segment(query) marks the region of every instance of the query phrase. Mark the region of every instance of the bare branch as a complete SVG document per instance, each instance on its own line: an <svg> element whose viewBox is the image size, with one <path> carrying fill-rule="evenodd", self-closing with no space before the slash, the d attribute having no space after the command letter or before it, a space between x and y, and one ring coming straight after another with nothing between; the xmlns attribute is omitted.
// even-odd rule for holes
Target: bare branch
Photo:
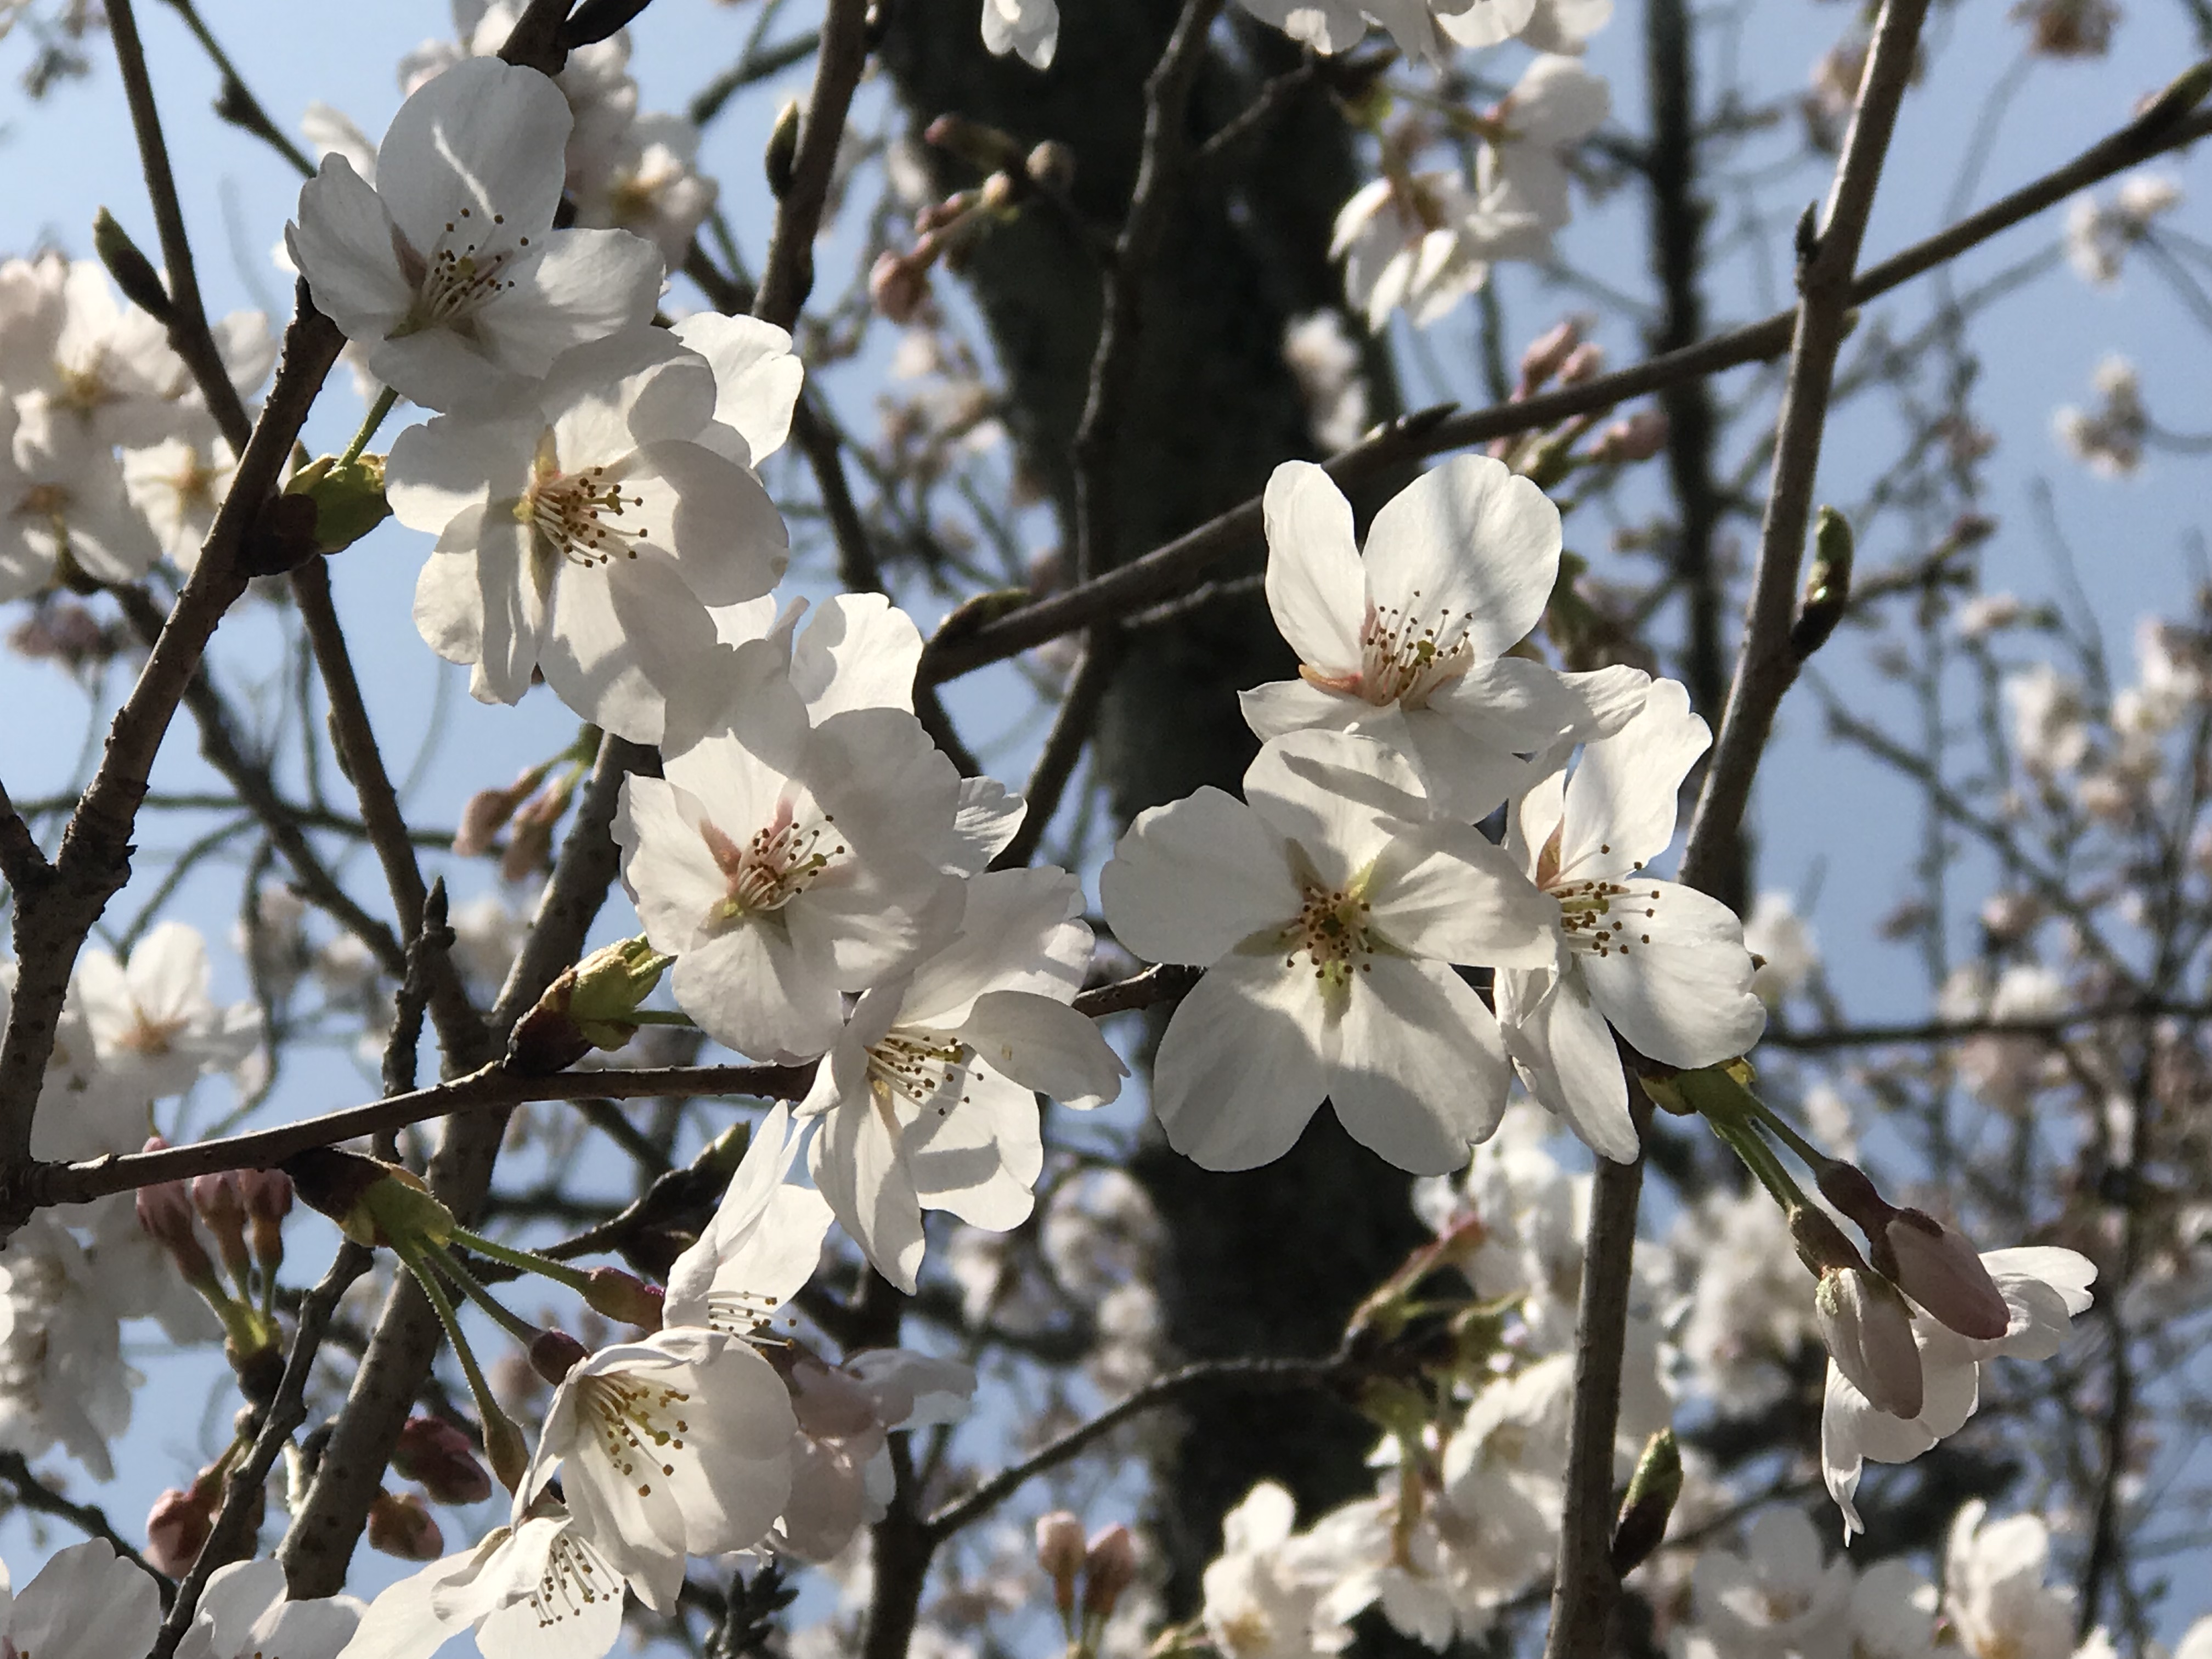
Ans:
<svg viewBox="0 0 2212 1659"><path fill-rule="evenodd" d="M754 315L787 330L793 326L813 284L813 243L819 229L852 98L867 56L867 0L827 0L813 82L787 185L780 201L764 269L754 306Z"/></svg>

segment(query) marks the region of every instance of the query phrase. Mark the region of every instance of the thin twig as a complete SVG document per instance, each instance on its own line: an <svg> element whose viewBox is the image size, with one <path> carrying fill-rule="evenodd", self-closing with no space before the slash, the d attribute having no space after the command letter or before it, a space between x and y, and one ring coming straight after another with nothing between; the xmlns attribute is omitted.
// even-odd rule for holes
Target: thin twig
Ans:
<svg viewBox="0 0 2212 1659"><path fill-rule="evenodd" d="M339 1301L355 1280L369 1268L374 1253L350 1240L342 1243L328 1270L301 1303L281 1381L249 1454L228 1476L223 1502L205 1544L179 1587L149 1659L170 1659L191 1623L209 1578L219 1569L252 1553L262 1493L276 1462L307 1416L306 1390L319 1349Z"/></svg>
<svg viewBox="0 0 2212 1659"><path fill-rule="evenodd" d="M90 1537L107 1542L119 1555L143 1571L154 1582L165 1609L172 1603L177 1585L143 1556L124 1534L118 1533L100 1506L72 1501L44 1483L20 1451L0 1451L0 1477L9 1487L8 1498L14 1507L67 1521Z"/></svg>
<svg viewBox="0 0 2212 1659"><path fill-rule="evenodd" d="M1820 1030L1797 1031L1767 1030L1760 1045L1795 1052L1826 1052L1850 1048L1947 1043L1977 1037L2008 1037L2056 1041L2070 1030L2115 1021L2172 1018L2187 1022L2212 1021L2212 1004L2151 999L2083 1007L2039 1019L1986 1018L1860 1025Z"/></svg>
<svg viewBox="0 0 2212 1659"><path fill-rule="evenodd" d="M1687 380L1776 357L1789 347L1795 316L1792 309L1560 391L1463 415L1448 405L1409 415L1326 463L1332 477L1350 492L1418 459L1589 416ZM923 684L940 684L1097 622L1131 615L1188 591L1216 565L1258 543L1261 532L1261 503L1256 496L1135 560L985 623L939 633L925 651L919 678ZM1948 261L2075 192L2149 158L2212 134L2212 111L2135 122L2054 171L1974 216L1863 272L1850 285L1849 304L1862 305Z"/></svg>
<svg viewBox="0 0 2212 1659"><path fill-rule="evenodd" d="M1152 1382L1079 1426L1063 1434L1026 1459L992 1476L973 1492L931 1516L926 1529L933 1543L939 1543L990 1513L1029 1480L1073 1458L1124 1423L1191 1392L1212 1387L1234 1387L1263 1393L1333 1389L1352 1373L1344 1360L1261 1357L1196 1363Z"/></svg>
<svg viewBox="0 0 2212 1659"><path fill-rule="evenodd" d="M852 99L867 57L867 0L828 0L812 83L787 184L781 198L753 314L787 330L793 326L813 284L813 246L823 217Z"/></svg>
<svg viewBox="0 0 2212 1659"><path fill-rule="evenodd" d="M1107 693L1127 650L1123 629L1103 624L1088 631L1084 649L1024 791L1025 813L1012 838L992 862L994 870L1024 866L1035 856L1095 727Z"/></svg>

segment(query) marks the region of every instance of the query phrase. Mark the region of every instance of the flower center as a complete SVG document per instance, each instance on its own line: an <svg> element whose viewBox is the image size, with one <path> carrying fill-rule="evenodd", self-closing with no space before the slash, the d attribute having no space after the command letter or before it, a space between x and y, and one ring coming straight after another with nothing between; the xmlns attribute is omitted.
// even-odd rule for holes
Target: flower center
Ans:
<svg viewBox="0 0 2212 1659"><path fill-rule="evenodd" d="M1407 708L1422 708L1437 687L1465 673L1472 665L1473 651L1467 637L1468 617L1453 625L1449 607L1427 618L1418 608L1421 594L1416 590L1410 607L1379 607L1370 604L1361 632L1362 661L1358 694L1372 704L1383 707L1395 702Z"/></svg>
<svg viewBox="0 0 2212 1659"><path fill-rule="evenodd" d="M33 483L19 498L15 509L18 516L38 518L58 522L64 514L71 499L70 491L63 485L51 483Z"/></svg>
<svg viewBox="0 0 2212 1659"><path fill-rule="evenodd" d="M579 1382L579 1407L610 1467L623 1479L635 1481L639 1497L650 1496L653 1475L673 1476L675 1465L665 1459L685 1449L689 1425L684 1414L690 1398L689 1392L617 1372L586 1376Z"/></svg>
<svg viewBox="0 0 2212 1659"><path fill-rule="evenodd" d="M81 365L55 364L55 374L59 387L59 402L80 414L88 416L105 404L119 400L120 394L112 387L105 373L106 351L102 348L95 349L89 362Z"/></svg>
<svg viewBox="0 0 2212 1659"><path fill-rule="evenodd" d="M1347 889L1330 889L1311 881L1302 887L1304 902L1297 916L1283 932L1289 948L1285 966L1295 966L1302 954L1312 962L1315 977L1332 992L1341 992L1350 986L1354 972L1369 971L1367 958L1372 952L1367 919L1370 905L1361 895L1363 884L1356 881Z"/></svg>
<svg viewBox="0 0 2212 1659"><path fill-rule="evenodd" d="M1561 906L1561 931L1571 948L1602 957L1617 953L1626 957L1635 946L1650 945L1652 937L1648 928L1662 894L1658 888L1632 887L1619 881L1598 879L1558 883L1545 889Z"/></svg>
<svg viewBox="0 0 2212 1659"><path fill-rule="evenodd" d="M801 895L848 849L834 828L834 818L825 813L819 823L804 823L797 817L793 803L787 797L779 801L775 817L739 845L710 822L702 822L699 830L726 880L726 894L709 915L710 927L775 912Z"/></svg>
<svg viewBox="0 0 2212 1659"><path fill-rule="evenodd" d="M624 495L618 483L607 479L605 465L593 465L574 473L559 469L551 430L541 434L530 487L514 505L514 517L536 530L538 549L556 551L568 562L583 568L605 567L618 554L635 560L638 544L652 539L651 527L641 522L623 522L627 516L643 508L642 495Z"/></svg>
<svg viewBox="0 0 2212 1659"><path fill-rule="evenodd" d="M446 222L443 234L426 259L402 251L402 263L416 283L416 297L406 319L386 337L399 338L437 325L463 329L475 311L514 283L501 274L511 256L507 250L484 251L477 235L485 227L472 207L463 206L453 219ZM504 225L504 215L493 213L489 221L492 227ZM527 236L517 240L517 250L528 248L530 240Z"/></svg>
<svg viewBox="0 0 2212 1659"><path fill-rule="evenodd" d="M781 1346L785 1340L774 1335L771 1329L780 1301L776 1297L749 1290L734 1288L711 1288L707 1294L709 1328L742 1338L758 1346Z"/></svg>
<svg viewBox="0 0 2212 1659"><path fill-rule="evenodd" d="M939 1115L945 1115L957 1101L943 1098L965 1081L965 1066L974 1052L966 1044L921 1032L894 1030L867 1050L867 1073L877 1104L892 1127L897 1127L897 1103L903 1101L917 1109L942 1100L937 1109Z"/></svg>
<svg viewBox="0 0 2212 1659"><path fill-rule="evenodd" d="M1219 1633L1222 1643L1233 1654L1265 1653L1275 1647L1275 1626L1264 1609L1255 1603L1248 1603L1222 1622Z"/></svg>
<svg viewBox="0 0 2212 1659"><path fill-rule="evenodd" d="M609 1595L620 1595L619 1582L589 1547L563 1533L552 1541L541 1577L526 1598L543 1630L578 1616Z"/></svg>
<svg viewBox="0 0 2212 1659"><path fill-rule="evenodd" d="M117 1038L117 1047L143 1057L157 1058L171 1054L175 1036L185 1028L190 1021L181 1018L165 1020L153 1018L142 1008L133 1006L130 1024Z"/></svg>

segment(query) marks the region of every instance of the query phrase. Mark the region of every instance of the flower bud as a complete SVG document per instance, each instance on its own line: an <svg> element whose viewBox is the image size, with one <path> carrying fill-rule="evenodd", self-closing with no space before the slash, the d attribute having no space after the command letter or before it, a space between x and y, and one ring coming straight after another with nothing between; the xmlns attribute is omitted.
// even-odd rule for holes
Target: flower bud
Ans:
<svg viewBox="0 0 2212 1659"><path fill-rule="evenodd" d="M204 1474L189 1492L173 1488L165 1490L155 1503L148 1516L146 1557L163 1572L178 1578L189 1571L210 1537L221 1498L222 1482Z"/></svg>
<svg viewBox="0 0 2212 1659"><path fill-rule="evenodd" d="M1604 349L1594 342L1584 342L1574 347L1559 366L1559 377L1562 386L1571 386L1593 378L1602 371L1605 360Z"/></svg>
<svg viewBox="0 0 2212 1659"><path fill-rule="evenodd" d="M1907 1208L1896 1211L1885 1231L1874 1242L1873 1261L1906 1295L1937 1320L1960 1335L1977 1340L1992 1340L2006 1336L2011 1323L2011 1310L1970 1242L1920 1210Z"/></svg>
<svg viewBox="0 0 2212 1659"><path fill-rule="evenodd" d="M1661 1429L1650 1437L1632 1474L1612 1538L1610 1553L1615 1577L1623 1577L1648 1558L1663 1540L1666 1527L1682 1489L1683 1472L1677 1443L1671 1429Z"/></svg>
<svg viewBox="0 0 2212 1659"><path fill-rule="evenodd" d="M456 1223L451 1212L429 1192L419 1176L401 1166L332 1147L316 1147L295 1155L282 1164L301 1200L337 1222L347 1237L368 1247L391 1247L396 1240L417 1244L442 1244L449 1240Z"/></svg>
<svg viewBox="0 0 2212 1659"><path fill-rule="evenodd" d="M1589 458L1597 463L1616 465L1649 460L1661 452L1667 442L1669 428L1664 412L1656 409L1641 409L1625 419L1610 423L1602 430Z"/></svg>
<svg viewBox="0 0 2212 1659"><path fill-rule="evenodd" d="M157 270L105 206L96 211L94 230L94 252L129 301L166 326L173 316L171 300Z"/></svg>
<svg viewBox="0 0 2212 1659"><path fill-rule="evenodd" d="M194 1206L216 1241L218 1250L226 1270L242 1279L251 1261L245 1237L246 1212L244 1200L233 1173L227 1170L202 1175L192 1182L191 1191Z"/></svg>
<svg viewBox="0 0 2212 1659"><path fill-rule="evenodd" d="M187 1284L204 1291L216 1289L216 1267L198 1237L188 1183L179 1180L144 1186L136 1193L137 1215L141 1228L162 1246ZM156 1136L148 1142L146 1151L159 1150L167 1144Z"/></svg>
<svg viewBox="0 0 2212 1659"><path fill-rule="evenodd" d="M937 116L924 131L924 140L929 144L970 163L981 173L1022 167L1024 152L1015 139L1004 131L964 116L949 113Z"/></svg>
<svg viewBox="0 0 2212 1659"><path fill-rule="evenodd" d="M893 324L902 325L911 322L927 301L931 292L927 263L887 249L879 255L869 275L870 297L876 311Z"/></svg>
<svg viewBox="0 0 2212 1659"><path fill-rule="evenodd" d="M1881 1195L1869 1177L1855 1164L1835 1159L1819 1167L1815 1172L1816 1182L1823 1196L1872 1241L1879 1237L1896 1212Z"/></svg>
<svg viewBox="0 0 2212 1659"><path fill-rule="evenodd" d="M521 807L512 817L500 868L502 880L514 884L526 882L550 866L553 830L566 810L573 791L573 780L546 789Z"/></svg>
<svg viewBox="0 0 2212 1659"><path fill-rule="evenodd" d="M462 810L452 850L459 857L480 857L492 852L497 838L524 801L542 785L549 768L542 764L520 773L514 783L505 787L480 790L471 796Z"/></svg>
<svg viewBox="0 0 2212 1659"><path fill-rule="evenodd" d="M1786 1224L1801 1260L1815 1274L1864 1268L1864 1258L1826 1212L1809 1206L1793 1206L1787 1213Z"/></svg>
<svg viewBox="0 0 2212 1659"><path fill-rule="evenodd" d="M346 463L331 455L322 455L295 471L285 487L284 496L307 501L313 506L312 539L315 550L326 554L339 552L362 538L392 514L386 496L385 457L364 453Z"/></svg>
<svg viewBox="0 0 2212 1659"><path fill-rule="evenodd" d="M554 1328L542 1331L530 1346L529 1353L532 1368L547 1382L557 1387L574 1367L588 1357L588 1350L574 1338Z"/></svg>
<svg viewBox="0 0 2212 1659"><path fill-rule="evenodd" d="M508 1068L530 1076L549 1075L563 1070L595 1048L612 1051L624 1047L639 1029L633 1017L644 1000L655 989L673 957L654 951L643 936L602 947L562 973L518 1024L509 1040Z"/></svg>
<svg viewBox="0 0 2212 1659"><path fill-rule="evenodd" d="M1584 324L1581 318L1571 316L1556 325L1528 345L1520 362L1520 395L1526 397L1541 388L1559 370L1582 342Z"/></svg>
<svg viewBox="0 0 2212 1659"><path fill-rule="evenodd" d="M1127 1526L1117 1523L1097 1533L1090 1540L1085 1555L1081 1613L1085 1623L1102 1622L1109 1617L1119 1597L1137 1576L1137 1557L1133 1536Z"/></svg>
<svg viewBox="0 0 2212 1659"><path fill-rule="evenodd" d="M293 1206L294 1191L290 1178L279 1170L237 1171L237 1182L245 1204L250 1242L255 1260L272 1273L282 1265L284 1256L281 1226Z"/></svg>
<svg viewBox="0 0 2212 1659"><path fill-rule="evenodd" d="M587 1305L607 1316L648 1332L660 1329L665 1291L619 1268L602 1265L590 1269L586 1276L589 1283L583 1297Z"/></svg>
<svg viewBox="0 0 2212 1659"><path fill-rule="evenodd" d="M1072 187L1076 168L1075 157L1072 149L1059 141L1048 139L1031 148L1024 165L1028 177L1039 188L1054 192L1064 192Z"/></svg>
<svg viewBox="0 0 2212 1659"><path fill-rule="evenodd" d="M1036 1524L1036 1554L1039 1564L1053 1582L1055 1607L1064 1621L1073 1613L1077 1580L1085 1565L1085 1542L1081 1521L1072 1513L1058 1510L1040 1518Z"/></svg>
<svg viewBox="0 0 2212 1659"><path fill-rule="evenodd" d="M401 1559L422 1562L435 1560L444 1553L444 1542L441 1528L419 1496L413 1493L396 1494L380 1491L370 1504L367 1523L367 1536L373 1548Z"/></svg>
<svg viewBox="0 0 2212 1659"><path fill-rule="evenodd" d="M1917 1346L1911 1332L1911 1312L1901 1294L1886 1279L1865 1267L1824 1272L1816 1288L1815 1314L1824 1342L1841 1373L1880 1411L1907 1421L1917 1417L1923 1407L1923 1379Z"/></svg>
<svg viewBox="0 0 2212 1659"><path fill-rule="evenodd" d="M764 173L772 195L780 201L787 192L793 179L796 155L801 131L801 110L797 98L787 98L779 111L763 154Z"/></svg>
<svg viewBox="0 0 2212 1659"><path fill-rule="evenodd" d="M438 1418L417 1415L404 1425L392 1458L392 1468L404 1478L421 1485L433 1499L444 1504L465 1505L483 1501L492 1494L492 1479L479 1460L467 1435L453 1425Z"/></svg>

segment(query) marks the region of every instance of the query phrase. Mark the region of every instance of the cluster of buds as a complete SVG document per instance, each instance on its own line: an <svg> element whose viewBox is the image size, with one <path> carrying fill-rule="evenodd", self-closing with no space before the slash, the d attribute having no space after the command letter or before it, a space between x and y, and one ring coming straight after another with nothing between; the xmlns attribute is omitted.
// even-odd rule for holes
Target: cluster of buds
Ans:
<svg viewBox="0 0 2212 1659"><path fill-rule="evenodd" d="M224 1327L226 1353L249 1400L259 1405L272 1398L283 1368L274 1295L284 1255L282 1226L294 1203L294 1184L282 1170L247 1170L205 1174L191 1182L173 1181L141 1188L135 1199L139 1225L164 1249L186 1284L207 1303ZM167 1144L158 1135L147 1141L146 1151L160 1150ZM202 1227L216 1248L213 1259L202 1237Z"/></svg>
<svg viewBox="0 0 2212 1659"><path fill-rule="evenodd" d="M1599 427L1598 414L1578 416L1546 431L1497 439L1488 453L1548 489L1579 468L1617 466L1650 459L1664 449L1670 428L1663 411L1648 407ZM1604 348L1585 337L1587 319L1571 315L1531 342L1522 354L1511 400L1522 402L1552 388L1565 389L1590 380L1604 371ZM1586 448L1576 449L1594 430L1597 436Z"/></svg>
<svg viewBox="0 0 2212 1659"><path fill-rule="evenodd" d="M580 737L578 744L562 755L522 771L510 786L478 790L465 804L453 845L453 854L463 858L499 854L502 880L522 883L550 866L554 829L565 813L592 754L590 745Z"/></svg>
<svg viewBox="0 0 2212 1659"><path fill-rule="evenodd" d="M1138 1561L1133 1534L1120 1522L1102 1529L1086 1540L1081 1521L1070 1512L1056 1510L1039 1519L1036 1529L1037 1559L1052 1583L1054 1605L1067 1639L1069 1659L1091 1659L1097 1651L1105 1626L1121 1596L1137 1577Z"/></svg>
<svg viewBox="0 0 2212 1659"><path fill-rule="evenodd" d="M975 240L994 226L1009 221L1036 194L1063 200L1073 177L1073 155L1065 145L1048 140L1025 149L1008 134L958 115L943 115L933 120L925 132L926 142L974 166L985 175L981 184L925 205L915 216L915 244L906 252L885 249L872 266L868 284L876 311L896 325L911 322L931 298L931 273L940 260L957 275Z"/></svg>

